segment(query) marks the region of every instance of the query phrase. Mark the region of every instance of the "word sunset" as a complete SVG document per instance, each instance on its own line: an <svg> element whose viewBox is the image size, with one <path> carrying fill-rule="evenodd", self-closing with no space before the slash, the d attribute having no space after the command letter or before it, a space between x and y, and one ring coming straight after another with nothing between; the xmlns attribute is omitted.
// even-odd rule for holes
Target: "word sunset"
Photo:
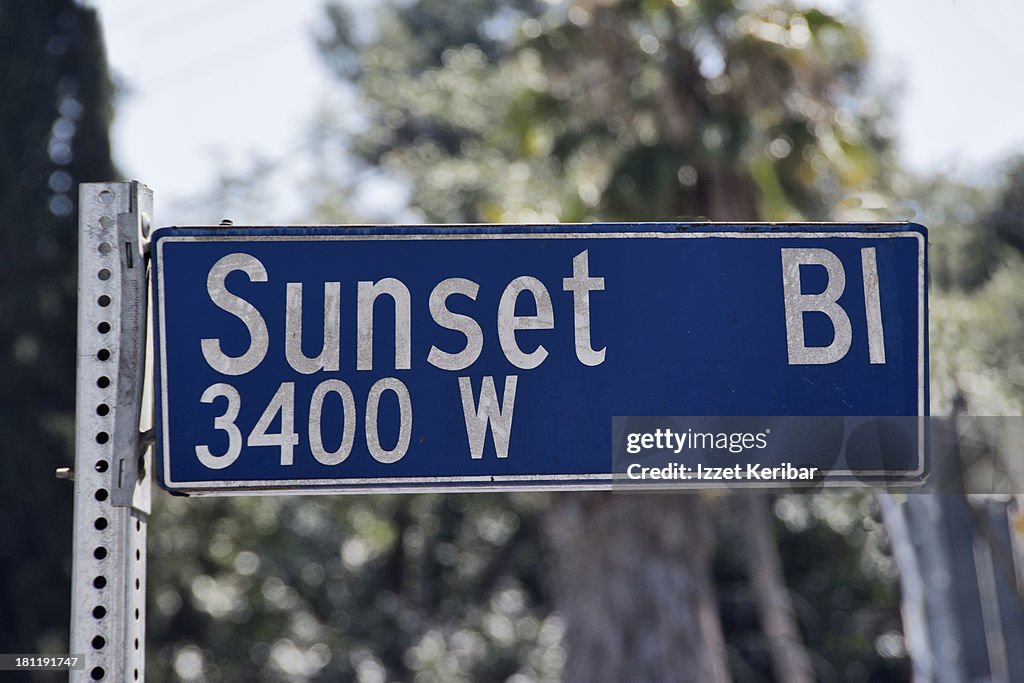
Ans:
<svg viewBox="0 0 1024 683"><path fill-rule="evenodd" d="M615 480L612 422L618 416L673 415L917 415L924 404L926 367L921 357L925 327L923 230L905 225L882 225L831 232L805 226L749 226L678 224L603 224L579 226L433 226L160 228L152 241L158 474L163 487L189 495L265 492L369 492L611 488ZM765 436L755 429L719 444L719 430L695 430L686 443L672 441L672 451L707 447L705 431L715 432L714 447L732 456L738 450L764 453ZM909 477L920 474L919 454L913 449L895 465ZM842 467L842 472L878 471L867 458ZM811 456L790 448L794 462Z"/></svg>

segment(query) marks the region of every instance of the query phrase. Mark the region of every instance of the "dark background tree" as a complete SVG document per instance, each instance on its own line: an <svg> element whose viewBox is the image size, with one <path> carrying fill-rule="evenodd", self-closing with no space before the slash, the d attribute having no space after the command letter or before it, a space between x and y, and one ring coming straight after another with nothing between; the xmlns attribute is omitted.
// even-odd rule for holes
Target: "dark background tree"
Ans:
<svg viewBox="0 0 1024 683"><path fill-rule="evenodd" d="M111 91L103 45L95 13L71 0L0 3L0 382L0 614L0 652L66 653L69 624L72 486L54 478L55 468L72 464L75 379L77 183L114 179L108 137Z"/></svg>

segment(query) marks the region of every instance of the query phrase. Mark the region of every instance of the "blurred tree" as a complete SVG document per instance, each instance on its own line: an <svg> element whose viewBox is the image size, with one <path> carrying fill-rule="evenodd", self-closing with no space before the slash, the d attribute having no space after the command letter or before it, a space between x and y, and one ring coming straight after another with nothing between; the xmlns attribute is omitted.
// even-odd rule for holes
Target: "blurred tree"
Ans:
<svg viewBox="0 0 1024 683"><path fill-rule="evenodd" d="M1024 337L1024 262L1021 237L1024 215L1022 161L1010 160L997 187L971 185L939 177L919 181L914 189L921 219L930 228L930 295L931 403L932 415L952 416L960 428L955 449L932 445L935 470L967 468L979 458L983 466L997 462L996 474L964 485L967 492L1022 491L1024 469L1013 454L1022 434L1019 420L1001 421L986 416L1020 416L1024 407L1024 358L1019 341ZM1016 680L1024 676L1024 655L1008 643L1019 642L1024 629L1024 600L1015 577L1024 563L1020 552L1022 498L1018 493L1015 509L1006 496L966 495L954 485L944 496L909 496L901 503L885 496L881 499L899 565L907 646L913 660L915 681ZM1002 463L989 447L1002 443ZM952 649L938 643L957 643Z"/></svg>
<svg viewBox="0 0 1024 683"><path fill-rule="evenodd" d="M979 187L941 177L919 182L915 192L931 234L931 283L932 413L950 415L955 399L964 400L969 415L1020 415L1024 406L1024 353L1019 342L1024 336L1024 245L1020 237L1024 232L1024 159L1008 160L993 187Z"/></svg>
<svg viewBox="0 0 1024 683"><path fill-rule="evenodd" d="M885 179L886 140L879 134L882 109L862 88L866 50L857 30L820 10L800 10L787 2L739 3L716 1L578 2L555 6L530 2L442 2L424 1L381 6L371 31L336 5L329 10L334 32L323 39L324 50L342 78L353 79L366 119L347 122L360 172L325 178L321 217L336 221L350 216L341 207L358 206L368 177L406 188L412 214L433 222L536 222L701 218L735 220L821 218L847 193L875 190ZM668 680L685 670L710 681L729 677L710 575L704 507L697 497L651 499L594 495L556 497L545 518L560 572L557 595L568 622L569 658L565 674L569 680ZM810 673L806 657L784 645L795 633L792 628L776 643L775 661L782 678L805 679ZM326 119L322 130L325 161L335 148L336 120ZM454 12L460 18L449 26L442 18ZM761 618L785 618L785 609Z"/></svg>
<svg viewBox="0 0 1024 683"><path fill-rule="evenodd" d="M77 183L114 179L108 136L111 91L104 51L94 11L71 0L40 0L36 2L3 2L0 7L0 241L0 376L0 432L5 436L0 450L0 574L0 652L66 653L69 621L72 489L54 478L55 468L71 464L75 372Z"/></svg>
<svg viewBox="0 0 1024 683"><path fill-rule="evenodd" d="M998 237L999 241L1020 253L1024 253L1024 158L1018 157L1009 162L1005 171L1003 186L1000 191L998 200L982 221L982 226L990 230Z"/></svg>
<svg viewBox="0 0 1024 683"><path fill-rule="evenodd" d="M352 148L365 164L354 173L350 163L325 180L325 212L353 203L351 194L337 200L339 186L357 192L368 174L388 174L409 186L409 204L427 221L575 220L703 217L721 220L821 218L846 195L885 186L888 148L879 132L883 108L862 86L867 49L857 30L818 10L797 10L788 3L664 2L569 3L556 10L546 3L467 2L459 12L480 21L470 36L454 30L444 45L421 45L418 23L439 10L429 1L380 8L374 32L356 30L358 23L336 6L330 11L335 31L323 40L324 50L342 78L354 78L366 115L355 120L329 115L321 132L332 139L340 126L357 135ZM330 155L333 145L317 146Z"/></svg>
<svg viewBox="0 0 1024 683"><path fill-rule="evenodd" d="M751 533L783 538L782 568L793 590L816 675L825 680L887 680L903 675L891 562L882 553L884 534L866 497L789 497L774 506L785 524L773 523L764 499L749 499L763 524L756 527L726 498L532 494L185 501L160 496L151 534L150 678L225 680L675 680L682 674L752 681L796 679L807 674L801 647L785 652L757 625L786 614L763 607L788 589L778 578L750 590L751 555L772 561L774 542L751 554ZM819 219L849 193L869 194L885 182L887 157L882 107L861 89L866 47L856 30L834 17L781 2L735 4L719 0L553 3L529 0L421 0L376 5L362 14L329 5L330 30L320 38L325 57L338 73L340 106L326 107L309 146L320 162L309 186L320 193L319 220L548 221L678 219Z"/></svg>
<svg viewBox="0 0 1024 683"><path fill-rule="evenodd" d="M191 500L162 498L150 532L150 646L146 675L153 680L349 680L496 681L505 680L558 681L563 662L561 621L544 608L543 565L537 561L537 511L545 505L545 496L421 495L323 498L267 497L226 500Z"/></svg>
<svg viewBox="0 0 1024 683"><path fill-rule="evenodd" d="M703 0L553 3L527 0L404 0L375 6L365 15L330 6L331 29L320 39L326 59L338 72L341 105L325 109L310 146L321 162L310 186L319 191L321 220L556 221L703 218L767 219L880 218L890 179L884 108L863 86L866 46L855 28L828 14L782 2ZM744 681L786 680L759 625L758 600L751 597L750 518L731 498L539 495L184 501L162 497L152 532L152 679L439 680L673 679L702 670ZM816 676L823 680L905 680L909 672L893 596L895 569L873 498L859 495L782 496L774 501L774 535ZM992 235L1014 235L1012 191L985 226L947 239L941 224L975 224L982 191L935 182L926 206L943 214L933 222L933 274L951 292L932 297L936 378L954 364L980 406L1003 396L1013 406L1017 345L1020 280L1010 237L998 243ZM667 670L641 661L670 648ZM537 538L542 527L554 541L546 553ZM557 597L545 577L556 570ZM937 378L935 394L951 401ZM560 599L567 623L551 606Z"/></svg>
<svg viewBox="0 0 1024 683"><path fill-rule="evenodd" d="M967 184L943 177L933 177L916 181L908 194L916 197L917 220L928 226L930 233L929 268L930 284L940 297L946 293L974 291L988 280L998 266L1002 247L990 226L983 225L980 220L984 208L993 204L994 198L992 189Z"/></svg>

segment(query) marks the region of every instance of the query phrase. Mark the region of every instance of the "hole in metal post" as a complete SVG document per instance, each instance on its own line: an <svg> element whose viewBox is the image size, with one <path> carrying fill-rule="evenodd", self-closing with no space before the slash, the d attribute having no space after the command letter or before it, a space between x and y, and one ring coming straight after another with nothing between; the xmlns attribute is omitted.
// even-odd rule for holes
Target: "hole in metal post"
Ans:
<svg viewBox="0 0 1024 683"><path fill-rule="evenodd" d="M97 358L101 361L105 361L110 359L111 353L109 349L100 349L97 353Z"/></svg>
<svg viewBox="0 0 1024 683"><path fill-rule="evenodd" d="M100 680L104 678L105 674L105 670L101 667L96 667L91 670L90 674L93 680Z"/></svg>
<svg viewBox="0 0 1024 683"><path fill-rule="evenodd" d="M107 584L107 579L103 576L96 576L93 582L93 586L98 589L104 588Z"/></svg>
<svg viewBox="0 0 1024 683"><path fill-rule="evenodd" d="M105 432L99 432L96 436L97 443L104 444L109 441L109 434Z"/></svg>
<svg viewBox="0 0 1024 683"><path fill-rule="evenodd" d="M111 327L110 323L104 321L99 323L97 327L98 332L104 334L110 331Z"/></svg>
<svg viewBox="0 0 1024 683"><path fill-rule="evenodd" d="M92 612L93 618L99 619L103 618L106 614L106 609L101 605L95 607Z"/></svg>
<svg viewBox="0 0 1024 683"><path fill-rule="evenodd" d="M113 273L108 269L104 268L99 271L97 275L101 281L105 281L110 279Z"/></svg>
<svg viewBox="0 0 1024 683"><path fill-rule="evenodd" d="M110 296L106 295L101 295L97 300L98 305L102 307L106 307L110 305L111 301Z"/></svg>
<svg viewBox="0 0 1024 683"><path fill-rule="evenodd" d="M97 530L101 530L105 529L108 525L108 521L105 517L100 517L95 520L94 525Z"/></svg>
<svg viewBox="0 0 1024 683"><path fill-rule="evenodd" d="M101 636L97 636L92 639L91 644L93 648L98 650L103 648L106 643L105 639Z"/></svg>
<svg viewBox="0 0 1024 683"><path fill-rule="evenodd" d="M99 404L96 409L97 414L101 416L106 416L110 411L110 407L106 404Z"/></svg>
<svg viewBox="0 0 1024 683"><path fill-rule="evenodd" d="M98 472L105 472L109 469L109 464L107 460L100 460L96 463L95 467Z"/></svg>
<svg viewBox="0 0 1024 683"><path fill-rule="evenodd" d="M112 203L114 199L114 193L109 190L102 190L98 196L100 201L107 204Z"/></svg>
<svg viewBox="0 0 1024 683"><path fill-rule="evenodd" d="M98 245L98 249L99 253L104 255L109 254L112 248L111 244L107 242L103 242Z"/></svg>
<svg viewBox="0 0 1024 683"><path fill-rule="evenodd" d="M101 388L107 388L110 384L110 378L105 376L100 376L97 381L97 386Z"/></svg>
<svg viewBox="0 0 1024 683"><path fill-rule="evenodd" d="M108 553L107 548L100 546L95 549L93 555L98 560L102 560L106 558Z"/></svg>
<svg viewBox="0 0 1024 683"><path fill-rule="evenodd" d="M108 495L108 491L102 488L96 491L95 496L96 500L101 502L107 499Z"/></svg>

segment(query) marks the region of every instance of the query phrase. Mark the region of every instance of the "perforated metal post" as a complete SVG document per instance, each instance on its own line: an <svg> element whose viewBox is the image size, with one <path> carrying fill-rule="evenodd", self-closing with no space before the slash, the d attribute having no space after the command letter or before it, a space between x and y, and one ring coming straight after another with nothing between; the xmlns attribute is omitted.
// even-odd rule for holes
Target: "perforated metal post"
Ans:
<svg viewBox="0 0 1024 683"><path fill-rule="evenodd" d="M144 680L146 523L150 508L150 453L140 448L140 415L144 427L148 426L151 411L142 407L147 332L147 252L153 192L137 181L81 184L79 208L78 339L73 570L71 625L71 653L85 656L85 669L71 672L71 681L129 681Z"/></svg>

